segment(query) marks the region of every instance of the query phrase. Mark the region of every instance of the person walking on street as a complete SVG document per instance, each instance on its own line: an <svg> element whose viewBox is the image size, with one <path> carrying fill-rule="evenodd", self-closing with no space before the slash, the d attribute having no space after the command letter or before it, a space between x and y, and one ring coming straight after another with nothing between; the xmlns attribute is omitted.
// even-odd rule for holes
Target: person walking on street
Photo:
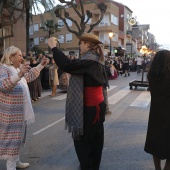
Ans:
<svg viewBox="0 0 170 170"><path fill-rule="evenodd" d="M51 60L51 63L49 67L49 85L51 86L52 92L51 96L53 97L57 92L57 86L59 85L58 72L57 73L58 67L55 62L53 58Z"/></svg>
<svg viewBox="0 0 170 170"><path fill-rule="evenodd" d="M31 68L28 63L22 64L23 59L21 51L18 47L10 46L4 51L4 55L1 59L0 70L0 125L0 159L8 160L6 166L8 170L16 170L16 168L27 168L29 165L29 163L21 163L19 160L19 153L22 143L25 143L26 136L27 124L33 123L35 120L34 112L33 111L27 82L32 81L37 78L42 68L46 65L47 59L44 58L38 66Z"/></svg>
<svg viewBox="0 0 170 170"><path fill-rule="evenodd" d="M170 103L170 51L166 50L162 50L157 52L152 62L147 76L149 83L149 87L151 95L151 101L149 117L147 134L146 139L144 150L148 153L152 155L153 155L153 159L155 167L155 170L161 170L161 160L166 160L165 165L163 170L170 170Z"/></svg>
<svg viewBox="0 0 170 170"><path fill-rule="evenodd" d="M64 71L71 74L69 86L67 94L66 109L66 128L68 128L69 132L72 132L72 136L74 140L74 144L75 148L80 164L81 170L99 170L101 159L103 147L104 139L104 130L103 123L105 119L105 115L106 105L104 101L103 87L106 83L106 79L107 79L104 68L104 57L103 52L99 44L102 44L97 36L93 34L88 33L84 33L81 37L77 37L80 41L80 50L81 58L79 59L71 60L66 57L65 54L56 47L57 41L52 37L48 39L48 44L51 49L53 53L53 57L57 65Z"/></svg>
<svg viewBox="0 0 170 170"><path fill-rule="evenodd" d="M125 74L124 77L129 76L130 76L129 69L129 58L128 60L127 56L125 56L125 60L123 62L123 69Z"/></svg>
<svg viewBox="0 0 170 170"><path fill-rule="evenodd" d="M139 56L136 58L137 72L137 74L140 75L140 71L141 73L143 59Z"/></svg>

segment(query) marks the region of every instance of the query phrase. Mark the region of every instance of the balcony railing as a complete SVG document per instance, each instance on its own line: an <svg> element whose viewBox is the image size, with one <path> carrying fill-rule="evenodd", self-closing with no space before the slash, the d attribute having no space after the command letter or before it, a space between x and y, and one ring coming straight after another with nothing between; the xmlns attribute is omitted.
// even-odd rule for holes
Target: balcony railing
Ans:
<svg viewBox="0 0 170 170"><path fill-rule="evenodd" d="M97 27L110 26L110 23L107 23L101 22Z"/></svg>

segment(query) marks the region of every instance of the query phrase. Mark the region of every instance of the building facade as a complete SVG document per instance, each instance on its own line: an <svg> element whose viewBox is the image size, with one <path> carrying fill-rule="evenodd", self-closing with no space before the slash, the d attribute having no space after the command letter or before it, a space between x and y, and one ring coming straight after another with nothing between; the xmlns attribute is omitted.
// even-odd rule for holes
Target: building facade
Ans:
<svg viewBox="0 0 170 170"><path fill-rule="evenodd" d="M21 19L20 21L19 19L17 23L13 25L13 35L11 37L3 39L0 42L0 51L3 51L10 46L15 46L21 49L21 51L26 52L26 29L24 20ZM1 29L0 30L0 34L3 36L1 37L11 35L11 26L7 26L5 27Z"/></svg>
<svg viewBox="0 0 170 170"><path fill-rule="evenodd" d="M109 1L105 2L104 0L100 0L100 2L104 2L107 6L107 9L102 20L92 31L92 33L98 36L101 42L103 42L104 52L105 55L111 51L111 55L126 55L130 57L133 57L138 54L143 45L147 45L147 47L151 47L150 42L154 47L153 41L149 41L148 36L149 24L141 25L137 23L134 25L129 25L128 20L132 17L133 11L123 4L115 1ZM58 38L59 44L60 49L67 55L74 55L79 56L79 41L74 33L69 32L67 28L61 19L56 18L56 24L58 24L59 31L58 31L52 36ZM43 26L40 15L38 15L33 17L33 19L30 25L30 51L33 47L37 47L43 51L48 52L47 40L48 36L48 31L44 31L40 28ZM92 3L84 4L84 11L88 10L93 13L93 17L87 22L85 32L90 29L90 25L98 21L101 14L100 10L98 8L97 4ZM65 6L65 10L68 12L70 17L75 19L79 25L80 19L72 7ZM73 30L78 31L75 23L70 20L66 19L66 21L70 29ZM50 13L44 13L43 17L45 21L52 19ZM113 36L111 39L109 36L109 32L113 32ZM154 38L151 36L150 40ZM87 16L85 16L86 21ZM64 14L61 15L64 17Z"/></svg>
<svg viewBox="0 0 170 170"><path fill-rule="evenodd" d="M106 13L105 13L103 18L99 25L95 27L92 31L95 35L99 36L100 41L103 42L104 50L105 55L109 52L110 48L110 43L109 32L113 32L113 36L111 39L111 48L113 53L114 51L114 47L118 47L119 25L119 8L111 2L107 2L109 3L106 3L107 7ZM78 44L79 42L75 34L69 32L63 22L58 18L56 18L56 21L59 26L59 31L54 34L53 36L57 37L60 44L60 47L63 52L67 55L73 54L78 56L79 52L79 46ZM33 23L31 23L30 28L30 48L37 46L41 49L46 52L48 52L47 41L48 36L48 32L45 32L41 29L40 29L42 25L41 20L39 15L33 17ZM95 23L99 18L101 13L96 4L92 3L88 4L85 4L84 7L86 11L87 9L92 12L93 16L89 21L86 26L86 28L85 32L90 28L90 24ZM80 19L77 15L73 9L68 7L68 8L64 9L71 15L69 16L75 19L76 18L77 23L80 23ZM66 20L71 30L76 30L77 32L77 28L74 23L70 20ZM51 20L51 17L49 13L44 13L44 16L43 16L45 20ZM87 17L86 15L85 18Z"/></svg>

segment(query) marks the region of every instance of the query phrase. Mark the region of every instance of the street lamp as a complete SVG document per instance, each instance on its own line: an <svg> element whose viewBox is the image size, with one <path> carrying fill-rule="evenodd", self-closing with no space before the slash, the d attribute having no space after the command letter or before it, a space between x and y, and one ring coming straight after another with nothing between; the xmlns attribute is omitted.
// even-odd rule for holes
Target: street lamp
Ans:
<svg viewBox="0 0 170 170"><path fill-rule="evenodd" d="M110 57L111 55L111 48L112 50L111 45L111 40L113 36L113 32L109 32L110 44Z"/></svg>

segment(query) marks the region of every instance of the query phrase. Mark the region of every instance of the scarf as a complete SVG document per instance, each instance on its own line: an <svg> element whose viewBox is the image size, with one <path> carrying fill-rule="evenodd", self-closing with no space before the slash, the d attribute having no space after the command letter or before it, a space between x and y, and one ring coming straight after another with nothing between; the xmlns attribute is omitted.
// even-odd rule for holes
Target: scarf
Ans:
<svg viewBox="0 0 170 170"><path fill-rule="evenodd" d="M83 116L84 100L83 102L84 96L83 97L84 91L84 76L82 75L76 75L72 74L69 83L68 92L67 90L66 108L65 125L65 129L67 129L70 134L72 131L72 135L73 139L78 139L80 138L78 137L83 135ZM100 62L100 56L97 54L90 51L89 51L83 55L80 59L81 60L92 60L104 65L104 63Z"/></svg>

